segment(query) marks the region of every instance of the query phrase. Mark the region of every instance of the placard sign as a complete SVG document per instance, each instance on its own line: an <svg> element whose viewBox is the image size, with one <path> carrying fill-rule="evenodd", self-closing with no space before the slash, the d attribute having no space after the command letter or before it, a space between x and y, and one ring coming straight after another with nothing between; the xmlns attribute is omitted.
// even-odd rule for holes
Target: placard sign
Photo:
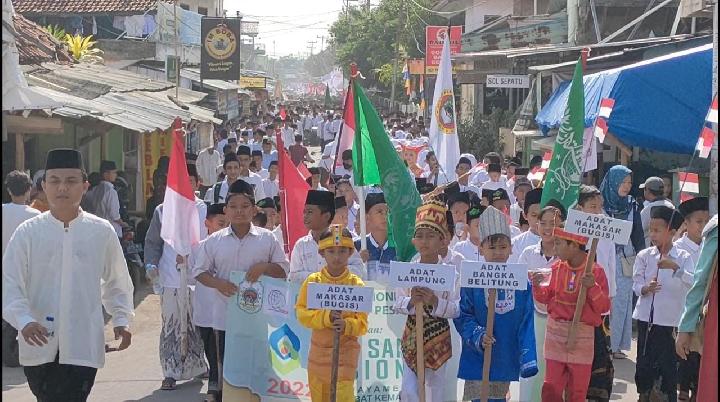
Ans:
<svg viewBox="0 0 720 402"><path fill-rule="evenodd" d="M615 219L602 214L593 214L585 213L575 209L568 210L568 214L565 229L568 232L577 234L591 238L610 240L614 243L624 245L628 244L632 230L633 222L622 219Z"/></svg>
<svg viewBox="0 0 720 402"><path fill-rule="evenodd" d="M373 297L373 288L368 287L315 283L309 283L307 294L307 307L313 309L317 309L347 311L364 312L368 313L372 311Z"/></svg>
<svg viewBox="0 0 720 402"><path fill-rule="evenodd" d="M401 288L424 287L437 291L450 291L454 289L456 272L455 266L440 264L430 264L414 263L391 261L390 270L390 284L395 287Z"/></svg>
<svg viewBox="0 0 720 402"><path fill-rule="evenodd" d="M426 70L427 74L438 74L444 40L447 35L448 30L448 26L426 26ZM462 26L452 26L450 29L450 52L451 56L461 52L462 42Z"/></svg>
<svg viewBox="0 0 720 402"><path fill-rule="evenodd" d="M528 268L528 264L514 264L468 261L461 262L461 287L474 288L516 290L527 290Z"/></svg>
<svg viewBox="0 0 720 402"><path fill-rule="evenodd" d="M488 74L486 78L486 86L489 88L530 88L530 79L528 75L508 75L492 74Z"/></svg>
<svg viewBox="0 0 720 402"><path fill-rule="evenodd" d="M235 80L240 74L240 19L232 18L223 18L203 17L201 21L201 38L202 42L201 51L201 78L206 79Z"/></svg>

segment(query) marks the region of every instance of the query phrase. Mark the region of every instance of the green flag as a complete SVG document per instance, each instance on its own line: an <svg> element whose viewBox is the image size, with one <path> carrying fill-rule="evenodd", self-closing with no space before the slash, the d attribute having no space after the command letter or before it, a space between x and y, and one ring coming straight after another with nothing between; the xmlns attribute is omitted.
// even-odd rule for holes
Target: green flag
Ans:
<svg viewBox="0 0 720 402"><path fill-rule="evenodd" d="M582 162L585 107L583 80L583 69L582 62L580 58L576 64L564 117L558 132L551 161L545 179L542 196L541 207L546 206L552 199L556 200L568 210L577 203L579 192L579 188L583 170Z"/></svg>
<svg viewBox="0 0 720 402"><path fill-rule="evenodd" d="M330 106L331 102L330 90L329 89L329 84L326 84L325 98L324 103L325 101L325 106L326 108Z"/></svg>
<svg viewBox="0 0 720 402"><path fill-rule="evenodd" d="M361 186L382 185L389 211L388 221L389 225L389 237L395 244L398 261L408 261L417 253L411 241L414 235L415 213L421 203L421 199L416 187L414 180L392 144L376 111L356 81L352 84L353 97L348 100L354 102L355 132L353 143L353 173L355 184Z"/></svg>

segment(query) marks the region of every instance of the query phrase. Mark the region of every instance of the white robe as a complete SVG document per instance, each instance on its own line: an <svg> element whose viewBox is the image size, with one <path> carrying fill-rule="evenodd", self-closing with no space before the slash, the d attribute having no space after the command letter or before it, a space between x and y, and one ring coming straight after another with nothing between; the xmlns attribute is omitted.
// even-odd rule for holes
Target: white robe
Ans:
<svg viewBox="0 0 720 402"><path fill-rule="evenodd" d="M119 241L113 228L106 220L82 211L67 228L48 211L23 223L16 231L8 246L3 259L3 318L19 331L32 321L46 325L46 317L55 317L54 336L50 337L48 344L41 347L31 346L19 337L20 363L24 366L36 366L54 361L59 350L59 363L101 368L105 359L105 347L103 305L112 318L112 326L127 326L133 314L133 286Z"/></svg>

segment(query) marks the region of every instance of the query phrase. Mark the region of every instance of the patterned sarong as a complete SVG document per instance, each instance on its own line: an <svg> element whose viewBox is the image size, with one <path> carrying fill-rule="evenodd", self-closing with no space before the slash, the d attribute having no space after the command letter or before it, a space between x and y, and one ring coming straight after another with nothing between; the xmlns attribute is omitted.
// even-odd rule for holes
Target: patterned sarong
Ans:
<svg viewBox="0 0 720 402"><path fill-rule="evenodd" d="M443 364L451 358L452 354L452 348L449 321L447 319L435 317L430 314L433 311L431 306L425 305L423 318L424 324L423 328L424 338L424 351L425 367L435 370L439 369ZM401 345L404 358L407 365L415 372L417 372L416 363L417 359L416 336L416 323L415 314L408 316L402 338Z"/></svg>

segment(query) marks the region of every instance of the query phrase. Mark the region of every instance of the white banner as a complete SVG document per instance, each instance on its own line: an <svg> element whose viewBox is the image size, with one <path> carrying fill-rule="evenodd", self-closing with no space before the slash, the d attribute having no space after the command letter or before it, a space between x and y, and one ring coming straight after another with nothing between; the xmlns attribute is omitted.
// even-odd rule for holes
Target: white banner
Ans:
<svg viewBox="0 0 720 402"><path fill-rule="evenodd" d="M501 289L514 290L527 290L527 284L528 278L527 274L528 268L528 264L514 264L468 261L461 262L461 286L471 288Z"/></svg>
<svg viewBox="0 0 720 402"><path fill-rule="evenodd" d="M450 291L454 289L455 277L455 267L451 265L411 263L403 262L391 261L390 270L390 285L396 287L401 288L424 287L438 291Z"/></svg>
<svg viewBox="0 0 720 402"><path fill-rule="evenodd" d="M308 308L317 309L362 312L372 312L373 289L366 287L339 285L315 283L308 283L307 304Z"/></svg>
<svg viewBox="0 0 720 402"><path fill-rule="evenodd" d="M628 244L632 230L633 222L622 219L615 219L602 214L593 214L585 213L575 209L568 210L568 214L565 227L566 232L573 233L592 238L611 240L614 243L624 245Z"/></svg>

